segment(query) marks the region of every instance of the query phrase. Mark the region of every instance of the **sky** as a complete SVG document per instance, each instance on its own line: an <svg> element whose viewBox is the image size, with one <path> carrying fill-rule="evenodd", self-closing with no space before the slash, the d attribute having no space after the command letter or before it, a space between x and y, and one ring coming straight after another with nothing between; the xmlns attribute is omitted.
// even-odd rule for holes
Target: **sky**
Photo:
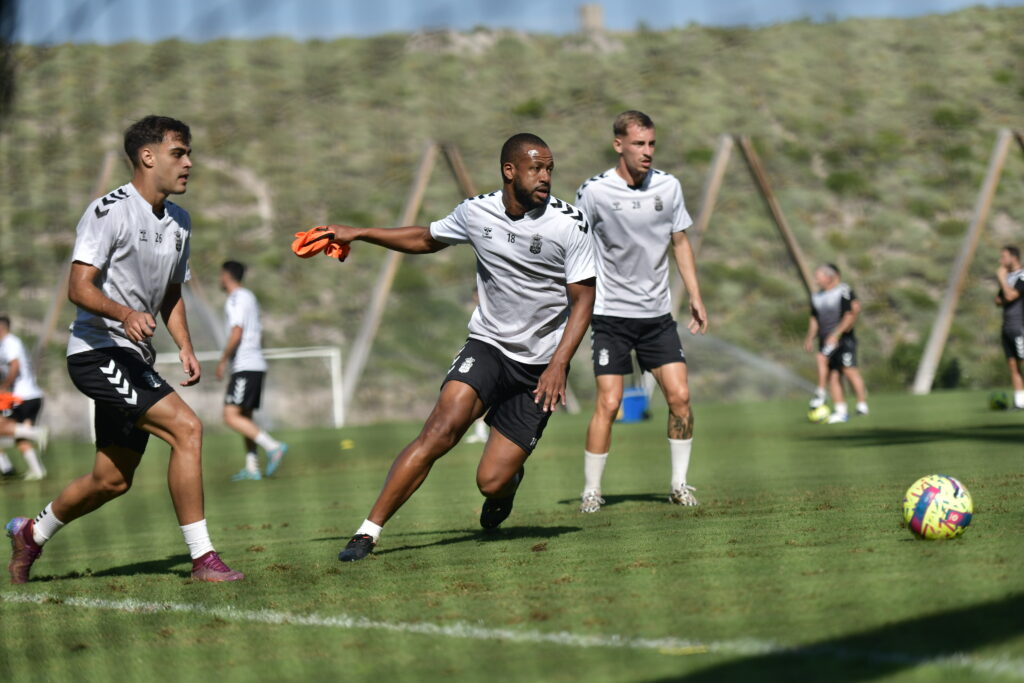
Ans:
<svg viewBox="0 0 1024 683"><path fill-rule="evenodd" d="M200 42L221 38L251 38L279 35L305 40L448 28L465 31L478 27L517 29L533 33L567 34L579 29L578 10L581 0L101 0L0 0L14 3L16 14L14 41L37 44L79 42L107 44L128 41L150 42L170 38ZM1006 6L1024 4L1021 0L590 0L603 6L605 28L615 31L631 30L642 24L654 30L683 27L691 23L720 26L761 25L807 18L817 21L855 17L903 17L954 11L972 5Z"/></svg>

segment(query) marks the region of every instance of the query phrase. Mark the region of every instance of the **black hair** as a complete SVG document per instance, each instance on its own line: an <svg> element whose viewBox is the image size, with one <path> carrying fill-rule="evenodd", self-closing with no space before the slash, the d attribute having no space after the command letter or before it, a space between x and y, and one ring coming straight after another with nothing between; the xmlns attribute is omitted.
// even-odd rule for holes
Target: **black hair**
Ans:
<svg viewBox="0 0 1024 683"><path fill-rule="evenodd" d="M238 261L230 260L222 263L222 270L226 271L235 281L241 283L244 277L246 266Z"/></svg>
<svg viewBox="0 0 1024 683"><path fill-rule="evenodd" d="M124 149L134 168L140 165L139 151L146 145L161 143L168 132L177 133L186 146L191 145L191 136L189 126L178 120L163 116L149 115L134 123L126 129L124 136Z"/></svg>
<svg viewBox="0 0 1024 683"><path fill-rule="evenodd" d="M1020 261L1021 257L1020 254L1020 250L1017 246L1013 245L1007 245L1002 247L1003 250L1008 252L1015 260Z"/></svg>
<svg viewBox="0 0 1024 683"><path fill-rule="evenodd" d="M1 324L5 326L9 329L10 329L11 322L9 317L5 315L0 315L0 324Z"/></svg>
<svg viewBox="0 0 1024 683"><path fill-rule="evenodd" d="M505 163L513 162L522 148L528 146L535 146L550 149L546 142L538 136L530 133L519 133L510 137L504 144L501 150L500 163L503 167Z"/></svg>

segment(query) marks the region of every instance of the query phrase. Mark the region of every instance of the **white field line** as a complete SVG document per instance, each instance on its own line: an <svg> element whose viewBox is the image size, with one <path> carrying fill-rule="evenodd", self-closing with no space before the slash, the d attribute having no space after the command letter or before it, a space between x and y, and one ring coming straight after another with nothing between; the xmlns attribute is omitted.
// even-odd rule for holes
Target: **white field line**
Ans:
<svg viewBox="0 0 1024 683"><path fill-rule="evenodd" d="M496 640L516 643L551 644L577 648L615 648L652 651L670 655L714 654L732 656L786 655L801 658L817 658L861 661L878 664L894 664L906 666L943 666L1024 679L1024 659L980 657L959 653L928 657L900 653L853 649L829 645L792 647L757 639L740 639L708 641L674 637L641 638L615 634L584 635L566 631L554 632L494 628L462 622L439 624L424 622L389 622L345 615L298 614L272 610L247 610L230 607L211 607L198 604L142 601L130 599L114 600L5 592L0 594L3 602L15 604L45 604L143 614L177 613L202 615L236 622L333 628L348 630L374 630L474 640Z"/></svg>

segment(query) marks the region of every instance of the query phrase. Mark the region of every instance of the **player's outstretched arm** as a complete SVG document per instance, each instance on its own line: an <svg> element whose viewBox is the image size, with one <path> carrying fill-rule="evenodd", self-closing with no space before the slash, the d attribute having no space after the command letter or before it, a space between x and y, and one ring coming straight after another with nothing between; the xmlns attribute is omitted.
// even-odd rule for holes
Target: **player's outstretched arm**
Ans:
<svg viewBox="0 0 1024 683"><path fill-rule="evenodd" d="M542 405L544 411L553 411L559 403L566 406L566 379L568 366L591 322L595 297L596 278L589 279L567 285L571 308L562 336L551 360L539 379L538 384L534 391L535 403Z"/></svg>
<svg viewBox="0 0 1024 683"><path fill-rule="evenodd" d="M688 328L692 334L705 333L708 327L708 317L700 293L694 254L688 238L685 231L672 233L673 253L677 267L688 294L691 319Z"/></svg>
<svg viewBox="0 0 1024 683"><path fill-rule="evenodd" d="M179 357L182 367L187 379L181 382L180 386L191 386L197 384L201 377L201 367L195 356L188 327L184 300L181 295L181 283L171 283L168 287L161 305L161 314L168 331L175 343L180 348Z"/></svg>
<svg viewBox="0 0 1024 683"><path fill-rule="evenodd" d="M77 306L96 315L122 322L125 332L129 339L137 343L153 336L156 325L154 318L149 313L136 311L107 297L95 284L100 272L96 266L75 260L72 264L69 280L69 300Z"/></svg>
<svg viewBox="0 0 1024 683"><path fill-rule="evenodd" d="M335 234L333 243L343 246L354 241L364 241L396 251L413 254L432 253L439 251L450 245L432 238L429 227L419 226L412 226L393 228L357 228L352 226L334 225L328 225L327 228Z"/></svg>

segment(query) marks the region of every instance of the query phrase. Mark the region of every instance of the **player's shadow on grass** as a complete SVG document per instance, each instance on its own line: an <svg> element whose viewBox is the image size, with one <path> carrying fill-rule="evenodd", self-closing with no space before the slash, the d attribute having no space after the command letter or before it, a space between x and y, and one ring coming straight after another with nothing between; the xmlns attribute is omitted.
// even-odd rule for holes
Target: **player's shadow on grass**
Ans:
<svg viewBox="0 0 1024 683"><path fill-rule="evenodd" d="M636 493L634 494L617 494L603 495L605 502L602 507L611 506L627 502L664 502L668 499L668 494L642 493ZM563 505L580 505L580 500L579 496L574 498L558 500L558 504Z"/></svg>
<svg viewBox="0 0 1024 683"><path fill-rule="evenodd" d="M970 660L971 651L1014 639L1024 634L1024 594L1017 594L995 601L978 604L933 615L913 618L887 624L875 629L827 640L781 652L741 657L707 667L692 673L657 679L653 683L715 683L735 681L792 681L796 676L805 680L851 683L891 677L903 671L930 663L939 665L944 676L952 680L999 674L1001 661L998 656L972 667ZM1019 664L1007 662L1006 674L1019 675Z"/></svg>
<svg viewBox="0 0 1024 683"><path fill-rule="evenodd" d="M543 540L557 537L564 534L582 531L582 527L556 526L508 526L488 531L480 529L464 529L433 532L414 532L406 534L397 534L393 537L400 539L405 536L445 535L437 541L419 544L407 544L395 547L389 547L374 551L374 555L380 555L469 542L481 542L504 541L519 539ZM346 541L348 538L320 538L315 541Z"/></svg>
<svg viewBox="0 0 1024 683"><path fill-rule="evenodd" d="M1024 438L1024 421L1020 424L996 424L972 426L968 428L940 429L882 428L851 431L847 432L841 429L832 429L828 432L805 437L808 440L835 442L838 436L843 446L871 447L959 440L977 440L1011 444L1019 444Z"/></svg>
<svg viewBox="0 0 1024 683"><path fill-rule="evenodd" d="M60 575L41 575L29 580L43 582L83 578L126 577L146 574L161 575L175 575L182 578L189 578L191 574L191 557L186 554L175 554L159 560L151 560L133 563L104 569L97 571L87 569L80 571L73 571ZM184 569L175 570L175 568L180 566Z"/></svg>

